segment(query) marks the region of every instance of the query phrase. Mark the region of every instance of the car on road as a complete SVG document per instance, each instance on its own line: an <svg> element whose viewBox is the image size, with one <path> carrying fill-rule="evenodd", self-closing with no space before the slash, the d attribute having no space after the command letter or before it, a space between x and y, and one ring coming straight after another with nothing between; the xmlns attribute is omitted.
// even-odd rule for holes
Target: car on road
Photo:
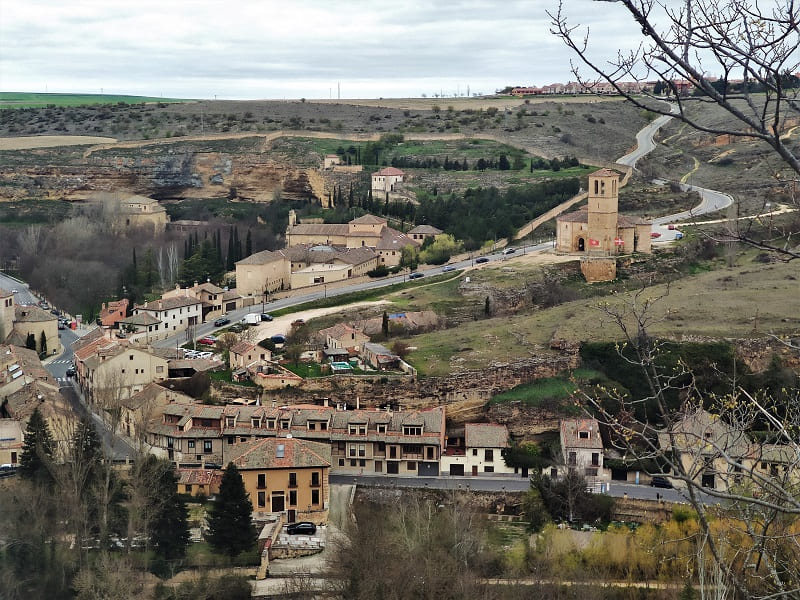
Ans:
<svg viewBox="0 0 800 600"><path fill-rule="evenodd" d="M17 289L12 289L12 293L15 294L19 293L19 290Z"/></svg>
<svg viewBox="0 0 800 600"><path fill-rule="evenodd" d="M508 255L514 253L515 253L516 249L512 247L513 248L505 248L502 252L503 255Z"/></svg>
<svg viewBox="0 0 800 600"><path fill-rule="evenodd" d="M410 279L408 280L418 279L424 277L424 274L419 272L414 272L409 274L408 278Z"/></svg>
<svg viewBox="0 0 800 600"><path fill-rule="evenodd" d="M447 265L443 267L442 271L445 272L450 272L455 270L455 267L452 265Z"/></svg>
<svg viewBox="0 0 800 600"><path fill-rule="evenodd" d="M230 324L230 319L226 317L221 317L217 319L213 323L215 327L219 327Z"/></svg>
<svg viewBox="0 0 800 600"><path fill-rule="evenodd" d="M655 239L661 237L661 233L659 232L651 232L651 238Z"/></svg>
<svg viewBox="0 0 800 600"><path fill-rule="evenodd" d="M651 480L650 485L653 487L664 488L671 489L673 486L671 482L666 477L660 476L654 476Z"/></svg>
<svg viewBox="0 0 800 600"><path fill-rule="evenodd" d="M76 370L74 366L71 366L67 368L66 372L66 376L68 377L72 377L76 376Z"/></svg>
<svg viewBox="0 0 800 600"><path fill-rule="evenodd" d="M316 524L309 522L296 522L298 523L289 524L286 529L287 534L292 535L313 535L316 531Z"/></svg>
<svg viewBox="0 0 800 600"><path fill-rule="evenodd" d="M58 323L58 329L60 330L64 330L66 329L66 325L64 322L60 321Z"/></svg>
<svg viewBox="0 0 800 600"><path fill-rule="evenodd" d="M260 317L262 321L271 322L273 319L272 315L271 315L267 313L261 313Z"/></svg>
<svg viewBox="0 0 800 600"><path fill-rule="evenodd" d="M206 345L211 346L215 344L217 340L215 337L211 336L206 336L204 337L199 339L197 343L202 345Z"/></svg>
<svg viewBox="0 0 800 600"><path fill-rule="evenodd" d="M485 263L489 262L489 259L486 257L479 257L475 259L475 263L479 264L481 263Z"/></svg>
<svg viewBox="0 0 800 600"><path fill-rule="evenodd" d="M667 227L668 230L675 230L675 225L673 224L669 224Z"/></svg>

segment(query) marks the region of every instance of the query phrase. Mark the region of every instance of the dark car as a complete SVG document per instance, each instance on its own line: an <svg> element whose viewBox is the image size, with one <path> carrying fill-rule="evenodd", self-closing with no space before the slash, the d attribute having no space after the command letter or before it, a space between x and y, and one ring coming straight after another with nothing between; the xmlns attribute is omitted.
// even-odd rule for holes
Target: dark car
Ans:
<svg viewBox="0 0 800 600"><path fill-rule="evenodd" d="M286 342L286 338L284 335L278 334L274 334L276 335L271 336L270 340L271 340L273 344L285 344Z"/></svg>
<svg viewBox="0 0 800 600"><path fill-rule="evenodd" d="M226 325L230 323L230 319L225 317L220 317L214 321L214 326L216 327L220 327Z"/></svg>
<svg viewBox="0 0 800 600"><path fill-rule="evenodd" d="M673 488L672 484L666 477L658 476L653 476L650 483L651 487L666 488Z"/></svg>
<svg viewBox="0 0 800 600"><path fill-rule="evenodd" d="M424 274L419 272L412 272L414 273L410 273L408 277L410 281L411 280L416 279L424 277Z"/></svg>
<svg viewBox="0 0 800 600"><path fill-rule="evenodd" d="M309 522L297 522L287 526L287 534L292 535L313 535L316 531L316 524Z"/></svg>
<svg viewBox="0 0 800 600"><path fill-rule="evenodd" d="M486 257L479 257L475 259L475 263L485 263L489 262L489 259Z"/></svg>
<svg viewBox="0 0 800 600"><path fill-rule="evenodd" d="M265 321L269 322L273 320L273 316L267 313L261 313L261 321Z"/></svg>
<svg viewBox="0 0 800 600"><path fill-rule="evenodd" d="M67 368L66 372L66 376L69 377L74 377L76 374L76 370L74 366L72 366Z"/></svg>

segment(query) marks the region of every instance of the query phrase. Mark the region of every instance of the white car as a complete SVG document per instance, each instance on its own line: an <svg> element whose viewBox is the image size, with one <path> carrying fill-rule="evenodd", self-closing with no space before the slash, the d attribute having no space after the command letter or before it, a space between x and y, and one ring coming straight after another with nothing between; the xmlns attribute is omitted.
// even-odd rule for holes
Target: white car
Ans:
<svg viewBox="0 0 800 600"><path fill-rule="evenodd" d="M204 352L200 352L197 354L197 358L202 359L209 359L213 357L213 352L207 351L202 351Z"/></svg>

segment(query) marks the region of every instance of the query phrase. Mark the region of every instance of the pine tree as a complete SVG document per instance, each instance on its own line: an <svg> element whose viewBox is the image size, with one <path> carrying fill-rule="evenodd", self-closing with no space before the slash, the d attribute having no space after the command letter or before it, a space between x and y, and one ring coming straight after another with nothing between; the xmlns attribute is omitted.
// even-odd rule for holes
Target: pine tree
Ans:
<svg viewBox="0 0 800 600"><path fill-rule="evenodd" d="M231 557L253 548L256 542L256 531L251 522L252 508L251 502L247 495L241 475L233 463L229 463L223 475L220 486L220 490L208 514L208 541L217 552L226 554Z"/></svg>
<svg viewBox="0 0 800 600"><path fill-rule="evenodd" d="M29 419L25 433L23 450L20 458L19 473L21 477L41 482L48 482L52 480L48 465L52 462L55 445L48 425L37 406Z"/></svg>
<svg viewBox="0 0 800 600"><path fill-rule="evenodd" d="M177 476L168 461L155 459L154 472L158 474L153 486L150 502L154 510L154 517L149 524L150 539L158 556L166 560L172 560L182 558L186 555L186 550L190 537L188 522L188 512L185 501L178 495Z"/></svg>

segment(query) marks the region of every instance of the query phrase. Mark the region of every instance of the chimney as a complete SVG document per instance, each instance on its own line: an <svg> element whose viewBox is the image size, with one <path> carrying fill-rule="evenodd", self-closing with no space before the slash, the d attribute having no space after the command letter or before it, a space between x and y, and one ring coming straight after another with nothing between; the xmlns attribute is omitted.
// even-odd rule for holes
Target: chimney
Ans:
<svg viewBox="0 0 800 600"><path fill-rule="evenodd" d="M359 396L356 396L356 410L359 410L360 408L360 400Z"/></svg>
<svg viewBox="0 0 800 600"><path fill-rule="evenodd" d="M329 403L330 399L328 398L323 398L323 406L325 407L329 407Z"/></svg>

